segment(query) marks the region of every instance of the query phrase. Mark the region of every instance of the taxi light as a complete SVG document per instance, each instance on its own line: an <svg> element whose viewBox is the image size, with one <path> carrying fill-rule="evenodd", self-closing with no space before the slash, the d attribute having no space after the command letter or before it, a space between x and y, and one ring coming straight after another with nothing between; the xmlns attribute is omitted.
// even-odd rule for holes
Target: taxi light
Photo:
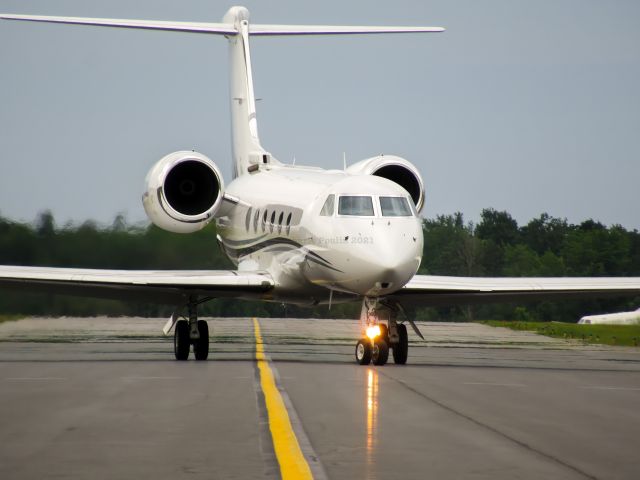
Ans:
<svg viewBox="0 0 640 480"><path fill-rule="evenodd" d="M372 340L379 336L381 332L379 325L375 325L367 327L366 331L366 335Z"/></svg>

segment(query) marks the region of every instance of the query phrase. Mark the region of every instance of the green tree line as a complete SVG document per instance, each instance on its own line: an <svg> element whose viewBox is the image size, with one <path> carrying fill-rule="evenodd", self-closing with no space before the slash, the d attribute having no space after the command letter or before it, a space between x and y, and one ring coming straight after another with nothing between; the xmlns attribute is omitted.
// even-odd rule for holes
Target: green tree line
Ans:
<svg viewBox="0 0 640 480"><path fill-rule="evenodd" d="M462 214L442 215L423 221L425 244L420 273L438 275L483 276L640 276L640 232L615 225L608 227L594 220L588 220L576 225L544 213L521 227L508 212L484 209L478 223L465 222ZM57 227L51 212L42 212L33 223L19 223L0 217L0 264L90 268L131 269L230 269L234 268L218 247L214 224L190 235L171 234L152 226L131 226L119 215L110 226L100 226L91 221ZM411 313L420 319L437 320L502 319L575 321L584 314L637 308L640 298L546 302L523 305L488 305L472 307L425 308ZM0 290L0 313L43 315L124 315L169 316L171 307L150 304ZM219 299L208 303L202 309L202 315L223 316L288 316L357 318L360 305L335 305L329 310L327 306L310 309L276 304Z"/></svg>
<svg viewBox="0 0 640 480"><path fill-rule="evenodd" d="M477 225L463 220L463 214L441 215L423 222L425 249L419 273L438 275L477 276L541 276L545 277L578 276L640 276L640 232L615 225L609 227L590 219L578 224L570 224L566 219L556 218L544 213L521 227L508 212L485 208ZM455 319L473 318L488 319L557 321L576 321L584 314L627 310L637 308L640 298L612 299L594 299L585 300L568 300L531 303L527 305L489 305L470 308L454 308L422 311L422 317L432 319L442 318Z"/></svg>

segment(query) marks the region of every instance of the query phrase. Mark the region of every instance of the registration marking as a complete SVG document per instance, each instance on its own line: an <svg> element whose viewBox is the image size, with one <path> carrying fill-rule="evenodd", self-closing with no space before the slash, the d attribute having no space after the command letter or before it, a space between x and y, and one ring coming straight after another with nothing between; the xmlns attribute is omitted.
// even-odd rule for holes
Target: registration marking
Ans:
<svg viewBox="0 0 640 480"><path fill-rule="evenodd" d="M256 318L253 319L256 348L256 359L260 374L260 384L264 395L268 417L269 426L276 455L279 464L282 480L293 479L314 479L311 470L304 456L292 427L288 412L276 384L273 372L265 355L263 341L259 324Z"/></svg>

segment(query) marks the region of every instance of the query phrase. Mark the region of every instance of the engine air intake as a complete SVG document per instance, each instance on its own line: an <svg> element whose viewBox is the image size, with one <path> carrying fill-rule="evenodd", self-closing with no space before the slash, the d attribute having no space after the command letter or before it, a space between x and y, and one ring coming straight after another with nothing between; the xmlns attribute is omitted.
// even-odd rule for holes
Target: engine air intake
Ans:
<svg viewBox="0 0 640 480"><path fill-rule="evenodd" d="M419 205L422 199L422 187L418 179L415 174L402 165L386 165L374 171L373 175L385 178L401 186L410 194L411 198L416 206Z"/></svg>
<svg viewBox="0 0 640 480"><path fill-rule="evenodd" d="M165 230L177 233L190 233L202 229L213 219L221 204L224 196L224 184L222 175L216 164L204 155L193 151L180 151L171 153L164 157L153 166L147 175L145 192L143 196L143 205L148 216L154 224Z"/></svg>
<svg viewBox="0 0 640 480"><path fill-rule="evenodd" d="M190 216L199 215L209 210L216 200L219 193L218 179L210 167L196 160L188 160L178 164L167 174L164 185L164 193L170 206L179 213Z"/></svg>

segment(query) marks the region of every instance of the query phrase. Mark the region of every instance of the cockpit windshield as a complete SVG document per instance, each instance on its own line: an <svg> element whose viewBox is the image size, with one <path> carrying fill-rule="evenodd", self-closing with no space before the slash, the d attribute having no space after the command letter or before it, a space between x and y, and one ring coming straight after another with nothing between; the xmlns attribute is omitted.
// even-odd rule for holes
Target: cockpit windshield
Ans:
<svg viewBox="0 0 640 480"><path fill-rule="evenodd" d="M338 207L338 215L361 216L374 216L374 211L372 197L368 196L340 196Z"/></svg>
<svg viewBox="0 0 640 480"><path fill-rule="evenodd" d="M382 196L379 197L382 215L383 216L391 217L392 216L413 216L413 212L408 203L407 198L403 197L392 197Z"/></svg>

